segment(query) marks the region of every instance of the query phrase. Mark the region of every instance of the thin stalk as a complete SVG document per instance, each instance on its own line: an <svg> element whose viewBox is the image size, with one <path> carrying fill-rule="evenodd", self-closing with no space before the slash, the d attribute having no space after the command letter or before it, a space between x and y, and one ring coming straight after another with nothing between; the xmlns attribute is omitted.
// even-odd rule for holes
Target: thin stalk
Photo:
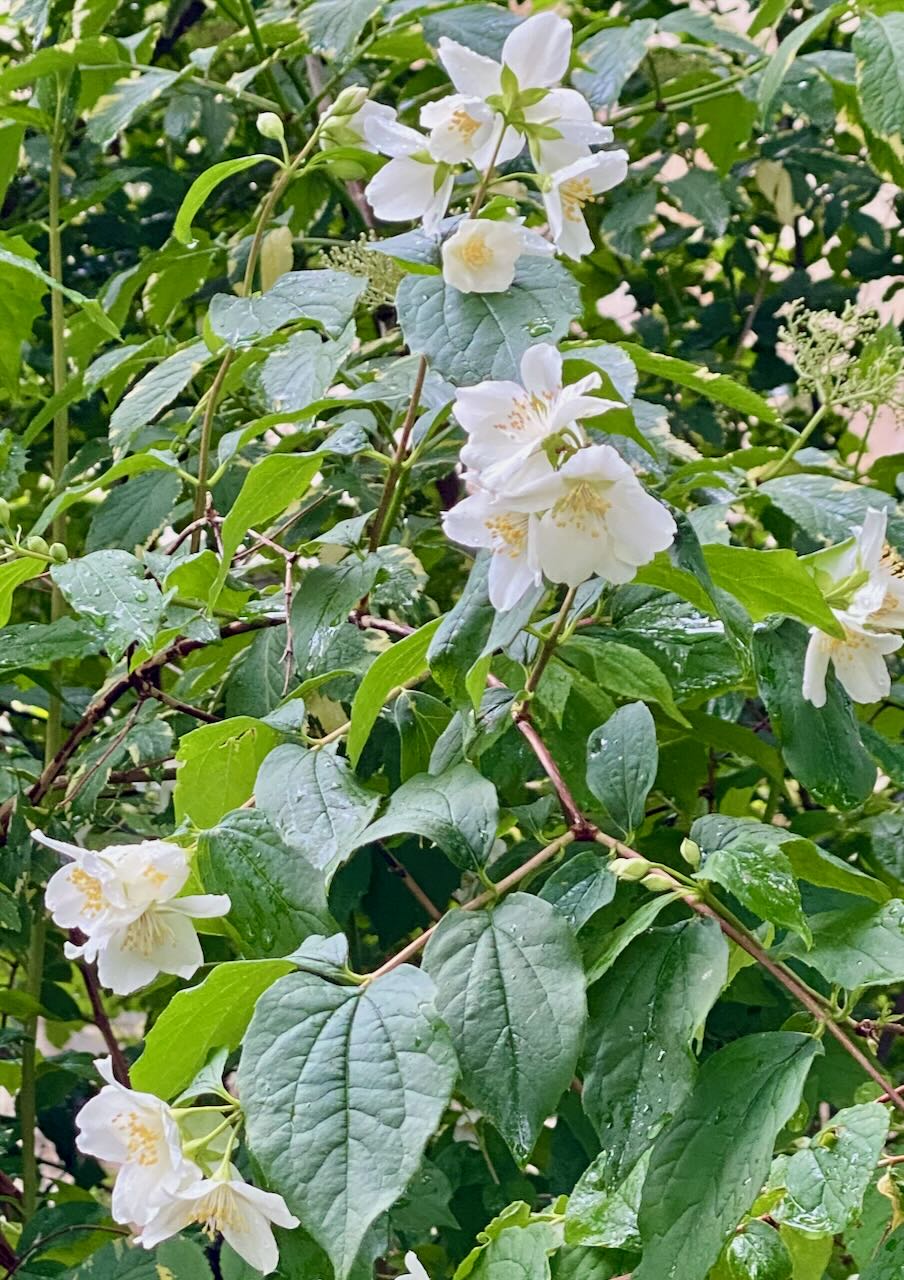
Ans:
<svg viewBox="0 0 904 1280"><path fill-rule="evenodd" d="M251 0L239 0L244 20L259 58L265 63L268 56L259 32ZM272 66L268 66L265 73L266 79L283 115L287 116L292 113L289 105L277 80Z"/></svg>
<svg viewBox="0 0 904 1280"><path fill-rule="evenodd" d="M577 588L570 588L566 594L558 615L541 649L537 659L528 677L524 690L526 698L530 698L535 692L548 663L554 652L563 629L566 623L577 592Z"/></svg>
<svg viewBox="0 0 904 1280"><path fill-rule="evenodd" d="M49 260L50 274L58 283L63 283L63 271L60 216L60 195L62 156L62 141L58 122L51 140L49 184ZM66 374L64 299L59 289L53 289L51 295L52 369L54 395L60 395L65 388ZM59 488L68 460L68 409L64 403L53 416L52 472L55 491ZM61 743L62 701L60 694L56 691L59 679L59 666L51 667L53 690L50 696L45 741L45 763L53 758ZM64 543L66 536L66 514L61 511L52 522L52 541ZM56 621L65 611L65 600L55 584L51 596L51 619Z"/></svg>
<svg viewBox="0 0 904 1280"><path fill-rule="evenodd" d="M21 1085L19 1095L19 1112L22 1148L21 1174L23 1191L22 1198L23 1219L28 1222L36 1210L39 1187L39 1174L35 1135L37 1122L36 1101L36 1050L37 1016L24 1020L23 1027L24 1033L21 1064ZM46 927L42 904L40 900L36 905L32 926L27 962L25 994L39 1001L42 985Z"/></svg>
<svg viewBox="0 0 904 1280"><path fill-rule="evenodd" d="M828 411L828 404L823 401L779 461L764 469L762 480L773 479L780 475L799 450L804 446Z"/></svg>
<svg viewBox="0 0 904 1280"><path fill-rule="evenodd" d="M764 57L748 67L719 81L661 99L652 98L614 113L608 117L607 123L614 124L642 115L657 111L664 111L692 105L710 98L721 96L724 92L747 78L762 68L766 61Z"/></svg>
<svg viewBox="0 0 904 1280"><path fill-rule="evenodd" d="M503 126L486 170L483 175L473 197L468 214L468 218L474 218L482 205L489 184L495 171L496 163L506 130Z"/></svg>
<svg viewBox="0 0 904 1280"><path fill-rule="evenodd" d="M422 355L419 361L414 387L393 457L370 533L368 546L372 553L379 548L395 492L402 475L410 438L417 416L417 410L428 368L426 358Z"/></svg>

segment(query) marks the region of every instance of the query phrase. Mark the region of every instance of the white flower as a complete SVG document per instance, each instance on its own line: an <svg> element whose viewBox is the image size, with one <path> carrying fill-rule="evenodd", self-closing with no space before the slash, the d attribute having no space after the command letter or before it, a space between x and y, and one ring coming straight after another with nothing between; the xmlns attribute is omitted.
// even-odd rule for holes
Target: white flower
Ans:
<svg viewBox="0 0 904 1280"><path fill-rule="evenodd" d="M524 487L515 501L523 511L543 512L537 523L535 539L536 562L549 580L575 587L596 574L615 584L630 582L638 569L671 544L676 530L675 522L666 507L646 492L628 465L610 445L596 445L578 450L558 469Z"/></svg>
<svg viewBox="0 0 904 1280"><path fill-rule="evenodd" d="M558 84L568 69L573 34L571 24L566 20L548 11L533 16L520 23L505 40L500 61L482 55L444 36L438 43L438 56L456 89L463 94L484 99L501 92L503 66L508 68L516 77L520 91L535 88L549 88Z"/></svg>
<svg viewBox="0 0 904 1280"><path fill-rule="evenodd" d="M492 552L488 578L489 600L497 611L504 612L514 607L531 587L539 585L542 579L534 551L537 516L516 509L503 497L498 497L484 489L479 488L443 515L444 531L449 538L465 546L488 548ZM538 461L549 467L544 458Z"/></svg>
<svg viewBox="0 0 904 1280"><path fill-rule="evenodd" d="M366 99L360 108L347 118L340 118L342 131L348 134L347 138L343 136L341 145L355 146L366 151L375 152L377 149L368 138L368 127L372 122L379 121L387 124L395 121L396 113L394 108Z"/></svg>
<svg viewBox="0 0 904 1280"><path fill-rule="evenodd" d="M539 172L551 173L589 155L590 147L609 144L613 139L613 129L596 121L591 106L583 96L575 90L567 88L551 89L538 103L526 107L523 113L532 157Z"/></svg>
<svg viewBox="0 0 904 1280"><path fill-rule="evenodd" d="M48 883L44 902L59 927L79 930L87 936L84 945L64 944L67 957L97 961L101 984L119 994L130 994L162 972L190 978L203 961L200 943L190 919L225 915L231 906L228 895L204 895L177 897L189 876L189 865L184 849L158 840L91 851L33 832L32 838L73 860L54 874Z"/></svg>
<svg viewBox="0 0 904 1280"><path fill-rule="evenodd" d="M396 1280L430 1280L430 1277L414 1251L410 1251L405 1254L404 1264L407 1269L406 1272L399 1276Z"/></svg>
<svg viewBox="0 0 904 1280"><path fill-rule="evenodd" d="M458 94L454 94L423 106L420 115L420 124L431 131L426 146L435 160L453 164L474 160L478 168L484 167L480 162L488 147L493 149L498 133L498 115L479 98Z"/></svg>
<svg viewBox="0 0 904 1280"><path fill-rule="evenodd" d="M553 345L542 343L529 347L520 360L521 384L510 381L487 381L458 390L454 407L455 416L470 438L461 453L462 463L480 473L482 485L491 489L500 488L510 493L517 488L519 467L542 448L544 441L568 428L574 444L585 444L583 430L575 424L582 418L596 416L610 408L618 407L618 402L588 395L601 385L600 374L593 373L568 386L562 384L562 356Z"/></svg>
<svg viewBox="0 0 904 1280"><path fill-rule="evenodd" d="M200 1176L166 1198L144 1227L137 1241L148 1250L193 1223L200 1224L210 1236L220 1232L231 1247L253 1268L266 1275L275 1270L279 1261L278 1249L273 1235L272 1224L287 1228L297 1227L300 1221L290 1213L282 1196L264 1191L247 1184L231 1166L228 1176L208 1178Z"/></svg>
<svg viewBox="0 0 904 1280"><path fill-rule="evenodd" d="M394 112L390 116L369 116L364 125L366 139L373 149L392 158L368 183L365 194L376 216L387 221L407 221L421 219L427 233L432 234L446 213L452 193L454 178L447 164L437 162L429 153L425 136L397 121Z"/></svg>
<svg viewBox="0 0 904 1280"><path fill-rule="evenodd" d="M111 1059L95 1061L95 1068L107 1082L80 1110L76 1118L78 1147L82 1152L119 1167L112 1198L113 1218L120 1223L144 1224L166 1196L180 1187L196 1168L183 1157L179 1131L169 1107L154 1095L129 1089L117 1082L113 1076Z"/></svg>
<svg viewBox="0 0 904 1280"><path fill-rule="evenodd" d="M443 275L447 283L462 292L493 293L505 291L513 282L517 263L522 254L550 256L554 253L553 246L517 222L466 218L461 221L453 235L442 244Z"/></svg>
<svg viewBox="0 0 904 1280"><path fill-rule="evenodd" d="M862 617L850 611L832 610L844 629L844 638L837 638L812 627L805 658L802 692L805 699L818 708L826 704L826 677L830 659L836 676L853 701L860 703L872 703L888 695L890 688L890 678L884 659L886 655L896 651L904 642L904 637L887 632L873 631L866 627Z"/></svg>
<svg viewBox="0 0 904 1280"><path fill-rule="evenodd" d="M621 149L581 158L552 174L543 196L552 235L557 249L564 254L576 260L593 251L593 241L583 216L583 206L592 200L594 196L613 187L624 180L627 173L627 153Z"/></svg>

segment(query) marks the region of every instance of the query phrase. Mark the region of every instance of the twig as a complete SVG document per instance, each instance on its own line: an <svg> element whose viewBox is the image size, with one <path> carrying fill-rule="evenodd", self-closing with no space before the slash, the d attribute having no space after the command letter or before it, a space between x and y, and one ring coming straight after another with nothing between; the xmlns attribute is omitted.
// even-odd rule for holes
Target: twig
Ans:
<svg viewBox="0 0 904 1280"><path fill-rule="evenodd" d="M291 616L293 600L295 555L290 553L286 559L284 581L284 597L286 636L286 640L281 660L284 667L283 694L284 698L288 693L295 664L291 620Z"/></svg>
<svg viewBox="0 0 904 1280"><path fill-rule="evenodd" d="M529 675L525 685L525 695L529 699L536 690L547 665L554 652L560 636L566 622L577 592L577 588L570 588L566 594L558 615L550 631L543 644L534 666Z"/></svg>
<svg viewBox="0 0 904 1280"><path fill-rule="evenodd" d="M72 791L65 794L63 800L64 804L71 804L82 791L93 776L102 768L104 764L118 748L127 736L133 726L141 705L140 701L129 713L122 728L114 737L106 749L88 770L76 781Z"/></svg>
<svg viewBox="0 0 904 1280"><path fill-rule="evenodd" d="M103 1038L111 1057L114 1075L119 1082L127 1087L131 1087L128 1063L117 1040L104 1006L94 966L82 961L78 966L82 974L92 1011L94 1023Z"/></svg>
<svg viewBox="0 0 904 1280"><path fill-rule="evenodd" d="M376 842L376 846L393 876L399 879L428 915L437 923L442 917L443 913L439 910L397 857L380 842Z"/></svg>
<svg viewBox="0 0 904 1280"><path fill-rule="evenodd" d="M426 358L421 354L410 402L402 426L390 468L387 474L380 501L371 529L368 546L370 551L374 552L380 547L384 526L396 486L401 476L411 434L416 420L417 410L428 368Z"/></svg>
<svg viewBox="0 0 904 1280"><path fill-rule="evenodd" d="M146 696L151 697L175 710L206 723L221 723L221 717L213 713L183 701L173 696L156 686L148 684L142 691Z"/></svg>

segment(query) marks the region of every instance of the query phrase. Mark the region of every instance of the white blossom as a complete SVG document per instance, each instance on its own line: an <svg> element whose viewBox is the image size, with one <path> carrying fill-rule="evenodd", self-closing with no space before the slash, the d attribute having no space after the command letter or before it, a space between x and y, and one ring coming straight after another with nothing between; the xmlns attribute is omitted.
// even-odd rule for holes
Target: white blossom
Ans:
<svg viewBox="0 0 904 1280"><path fill-rule="evenodd" d="M482 55L444 36L438 43L438 56L453 84L460 93L485 99L501 92L503 67L507 67L514 75L521 91L537 88L550 88L558 84L567 71L570 59L573 32L570 22L547 10L518 24L504 41L500 61Z"/></svg>
<svg viewBox="0 0 904 1280"><path fill-rule="evenodd" d="M219 1231L230 1246L253 1268L266 1275L275 1270L280 1259L272 1228L273 1224L287 1228L297 1227L300 1221L290 1213L283 1197L251 1186L231 1166L222 1174L207 1179L196 1169L197 1177L167 1197L150 1217L137 1240L148 1250L191 1224L199 1224L211 1237Z"/></svg>
<svg viewBox="0 0 904 1280"><path fill-rule="evenodd" d="M444 242L442 248L443 275L446 282L463 293L494 293L506 291L513 282L518 261L522 255L551 256L554 252L553 246L517 221L465 218L459 224L453 235Z"/></svg>
<svg viewBox="0 0 904 1280"><path fill-rule="evenodd" d="M119 1167L112 1196L112 1213L116 1222L143 1225L168 1194L179 1189L197 1170L183 1155L178 1127L168 1105L153 1095L130 1089L118 1083L113 1075L111 1059L95 1061L95 1068L107 1082L96 1095L82 1106L76 1117L78 1147L82 1152Z"/></svg>
<svg viewBox="0 0 904 1280"><path fill-rule="evenodd" d="M480 487L443 515L443 526L448 537L464 546L490 549L491 557L488 578L488 591L491 604L502 613L514 607L529 589L542 583L542 575L537 563L534 544L537 520L535 515L519 510L502 496L497 496Z"/></svg>
<svg viewBox="0 0 904 1280"><path fill-rule="evenodd" d="M830 660L838 679L853 701L860 703L872 703L888 695L890 688L890 678L884 656L894 652L904 643L904 637L893 633L871 630L864 625L862 616L847 611L833 610L844 631L844 638L833 637L815 627L811 629L805 659L802 689L803 697L817 708L826 704L826 678Z"/></svg>
<svg viewBox="0 0 904 1280"><path fill-rule="evenodd" d="M593 251L593 241L584 219L583 207L598 194L610 189L624 180L627 173L628 154L622 149L583 157L552 174L543 190L543 198L553 238L558 251L576 260Z"/></svg>
<svg viewBox="0 0 904 1280"><path fill-rule="evenodd" d="M432 233L445 215L452 193L454 178L447 164L436 161L428 149L428 139L417 131L398 122L393 111L391 117L382 116L369 118L364 125L366 139L375 150L392 158L368 183L365 194L376 216L387 221L406 221L422 219L425 232Z"/></svg>
<svg viewBox="0 0 904 1280"><path fill-rule="evenodd" d="M613 129L595 120L591 106L581 93L569 88L556 88L549 91L540 101L525 108L523 113L532 157L540 173L551 173L589 155L591 147L610 144L613 139Z"/></svg>
<svg viewBox="0 0 904 1280"><path fill-rule="evenodd" d="M80 930L86 937L84 944L65 943L66 956L97 962L100 982L118 994L129 994L152 980L161 972L190 978L204 959L191 919L223 916L231 908L228 895L197 895L178 897L190 874L185 850L163 841L148 841L93 851L34 832L34 839L72 860L49 879L44 903L61 928Z"/></svg>
<svg viewBox="0 0 904 1280"><path fill-rule="evenodd" d="M420 115L420 124L430 131L427 141L428 151L435 160L453 164L472 160L480 169L488 148L493 149L497 138L500 118L482 99L461 94L453 94L423 106Z"/></svg>
<svg viewBox="0 0 904 1280"><path fill-rule="evenodd" d="M428 1273L414 1251L409 1251L405 1254L404 1263L406 1268L406 1272L399 1276L396 1280L430 1280Z"/></svg>
<svg viewBox="0 0 904 1280"><path fill-rule="evenodd" d="M479 472L483 486L511 492L517 488L519 468L542 448L545 441L567 429L574 444L583 445L587 440L577 420L598 415L606 410L618 406L618 402L589 395L601 385L600 374L592 373L565 387L562 380L563 357L552 344L540 343L527 348L520 362L521 383L510 381L486 381L457 391L453 412L469 438L460 455L465 466Z"/></svg>
<svg viewBox="0 0 904 1280"><path fill-rule="evenodd" d="M396 110L389 106L366 99L361 106L349 116L330 114L322 126L322 134L334 146L354 146L366 151L375 153L378 149L368 137L369 127L378 122L388 125L396 120Z"/></svg>

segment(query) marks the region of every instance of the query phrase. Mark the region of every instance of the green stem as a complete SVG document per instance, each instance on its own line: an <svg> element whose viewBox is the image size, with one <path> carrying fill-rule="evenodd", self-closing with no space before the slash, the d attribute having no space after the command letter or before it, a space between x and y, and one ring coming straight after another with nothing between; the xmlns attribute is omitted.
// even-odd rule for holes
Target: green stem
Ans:
<svg viewBox="0 0 904 1280"><path fill-rule="evenodd" d="M528 677L525 687L525 699L529 699L535 692L545 669L555 649L575 599L577 588L572 586L567 592L557 617L541 649L535 664Z"/></svg>
<svg viewBox="0 0 904 1280"><path fill-rule="evenodd" d="M379 505L371 529L369 540L369 549L372 553L380 547L384 529L392 526L388 517L396 512L400 503L405 471L404 465L410 438L416 419L418 407L428 367L425 356L420 356L414 387L395 451L384 485Z"/></svg>
<svg viewBox="0 0 904 1280"><path fill-rule="evenodd" d="M761 59L746 68L715 83L712 83L665 98L652 98L614 113L608 117L607 123L611 125L645 114L681 108L719 96L762 68L767 60Z"/></svg>
<svg viewBox="0 0 904 1280"><path fill-rule="evenodd" d="M240 0L242 13L256 51L261 61L266 61L268 56L259 32L251 0ZM268 67L265 73L266 79L283 115L287 116L291 114L291 110L276 77L272 67Z"/></svg>
<svg viewBox="0 0 904 1280"><path fill-rule="evenodd" d="M49 264L51 276L59 283L63 283L63 272L60 217L60 190L62 159L62 141L57 123L51 143L49 186ZM52 367L54 395L61 395L66 383L65 326L63 294L55 288L51 293ZM53 417L52 472L55 491L59 490L68 460L68 409L63 403ZM45 763L54 757L61 743L62 700L56 689L60 676L59 667L52 669L53 691L50 696L45 743ZM54 517L52 524L52 540L64 543L66 536L66 514L62 512ZM51 619L56 621L64 612L65 602L58 588L54 585L51 598Z"/></svg>
<svg viewBox="0 0 904 1280"><path fill-rule="evenodd" d="M24 1220L28 1222L36 1210L39 1186L39 1175L35 1136L37 1120L36 1101L37 1015L24 1020L23 1026L24 1034L21 1065L21 1083L19 1095L19 1112L22 1148L22 1161L21 1165L23 1193L22 1204ZM27 962L25 993L39 1001L42 986L46 925L43 913L43 903L38 901L33 920Z"/></svg>
<svg viewBox="0 0 904 1280"><path fill-rule="evenodd" d="M780 459L770 466L764 469L760 480L767 480L775 478L780 475L799 450L804 446L828 411L828 404L823 402L816 411Z"/></svg>

